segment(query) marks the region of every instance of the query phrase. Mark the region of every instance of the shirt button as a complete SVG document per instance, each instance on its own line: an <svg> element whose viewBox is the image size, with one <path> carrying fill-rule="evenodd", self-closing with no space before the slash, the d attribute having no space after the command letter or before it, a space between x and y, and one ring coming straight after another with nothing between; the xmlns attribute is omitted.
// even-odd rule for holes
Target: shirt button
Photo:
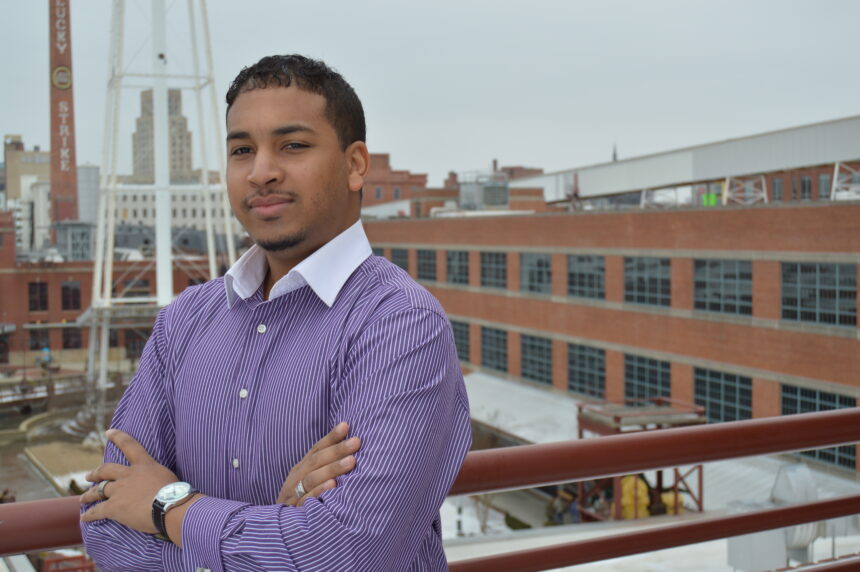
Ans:
<svg viewBox="0 0 860 572"><path fill-rule="evenodd" d="M264 334L267 330L267 326L264 324L259 324L257 327L257 332L261 334Z"/></svg>
<svg viewBox="0 0 860 572"><path fill-rule="evenodd" d="M247 397L249 393L247 389L243 388L239 391L239 397L243 399L247 398Z"/></svg>
<svg viewBox="0 0 860 572"><path fill-rule="evenodd" d="M237 458L233 458L235 459L232 459L232 465L234 469L238 469L239 467L239 461Z"/></svg>

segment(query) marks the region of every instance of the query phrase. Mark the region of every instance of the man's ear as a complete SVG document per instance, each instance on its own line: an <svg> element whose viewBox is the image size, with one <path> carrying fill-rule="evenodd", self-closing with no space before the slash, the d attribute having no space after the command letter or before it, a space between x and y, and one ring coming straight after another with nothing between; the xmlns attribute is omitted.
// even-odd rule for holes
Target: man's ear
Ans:
<svg viewBox="0 0 860 572"><path fill-rule="evenodd" d="M348 177L348 186L350 191L360 191L363 187L365 178L368 172L370 165L370 159L368 150L365 143L361 141L355 141L347 147L346 152L348 163L349 172Z"/></svg>

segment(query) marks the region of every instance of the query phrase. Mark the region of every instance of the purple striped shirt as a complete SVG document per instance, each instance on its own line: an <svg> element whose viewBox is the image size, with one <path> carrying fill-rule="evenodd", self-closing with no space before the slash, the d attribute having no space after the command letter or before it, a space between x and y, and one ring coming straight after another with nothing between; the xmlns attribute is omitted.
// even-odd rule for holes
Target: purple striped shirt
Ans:
<svg viewBox="0 0 860 572"><path fill-rule="evenodd" d="M82 525L86 547L102 570L374 570L447 570L440 534L439 509L459 469L471 440L467 399L448 320L438 302L396 265L372 255L351 273L329 308L309 285L264 301L261 290L228 306L222 278L186 290L159 314L136 375L114 414L113 425L137 438L153 457L206 494L188 509L183 524L183 549L107 520ZM354 471L338 479L338 487L299 507L273 504L289 471L316 442L342 420L350 423L350 433L363 439ZM109 444L105 461L127 463L119 451Z"/></svg>

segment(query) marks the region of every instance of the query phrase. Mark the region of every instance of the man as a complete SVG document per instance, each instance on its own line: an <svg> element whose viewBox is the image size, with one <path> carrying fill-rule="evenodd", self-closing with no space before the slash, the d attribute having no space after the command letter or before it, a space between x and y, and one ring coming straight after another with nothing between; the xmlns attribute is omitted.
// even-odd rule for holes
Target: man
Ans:
<svg viewBox="0 0 860 572"><path fill-rule="evenodd" d="M359 219L362 186L369 166L362 107L352 88L325 64L299 56L268 57L238 74L227 94L228 191L233 211L256 243L222 278L187 290L159 314L136 375L115 412L105 463L88 477L101 483L83 497L84 502L107 498L81 515L87 549L103 570L445 570L438 512L470 444L468 405L448 320L437 301L396 266L372 254ZM326 474L310 482L319 498L302 495L305 475L323 473L342 457L349 471L334 483ZM290 472L310 446L331 431L316 448L335 453ZM276 504L284 478L287 493L296 482L303 506ZM361 438L361 449L350 459L358 444L342 441L347 429ZM168 542L152 535L161 528ZM156 494L169 500L152 503Z"/></svg>

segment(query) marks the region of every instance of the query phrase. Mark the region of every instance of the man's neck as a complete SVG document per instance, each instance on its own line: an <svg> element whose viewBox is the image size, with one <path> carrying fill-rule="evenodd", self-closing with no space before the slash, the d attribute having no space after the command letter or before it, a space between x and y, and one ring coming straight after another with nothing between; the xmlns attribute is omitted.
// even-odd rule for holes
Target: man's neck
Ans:
<svg viewBox="0 0 860 572"><path fill-rule="evenodd" d="M263 299L268 301L270 292L273 287L281 278L285 276L296 266L323 246L344 232L357 222L358 218L356 219L346 224L332 236L318 244L310 245L303 244L298 246L294 249L288 249L276 252L264 251L268 266L263 283Z"/></svg>

